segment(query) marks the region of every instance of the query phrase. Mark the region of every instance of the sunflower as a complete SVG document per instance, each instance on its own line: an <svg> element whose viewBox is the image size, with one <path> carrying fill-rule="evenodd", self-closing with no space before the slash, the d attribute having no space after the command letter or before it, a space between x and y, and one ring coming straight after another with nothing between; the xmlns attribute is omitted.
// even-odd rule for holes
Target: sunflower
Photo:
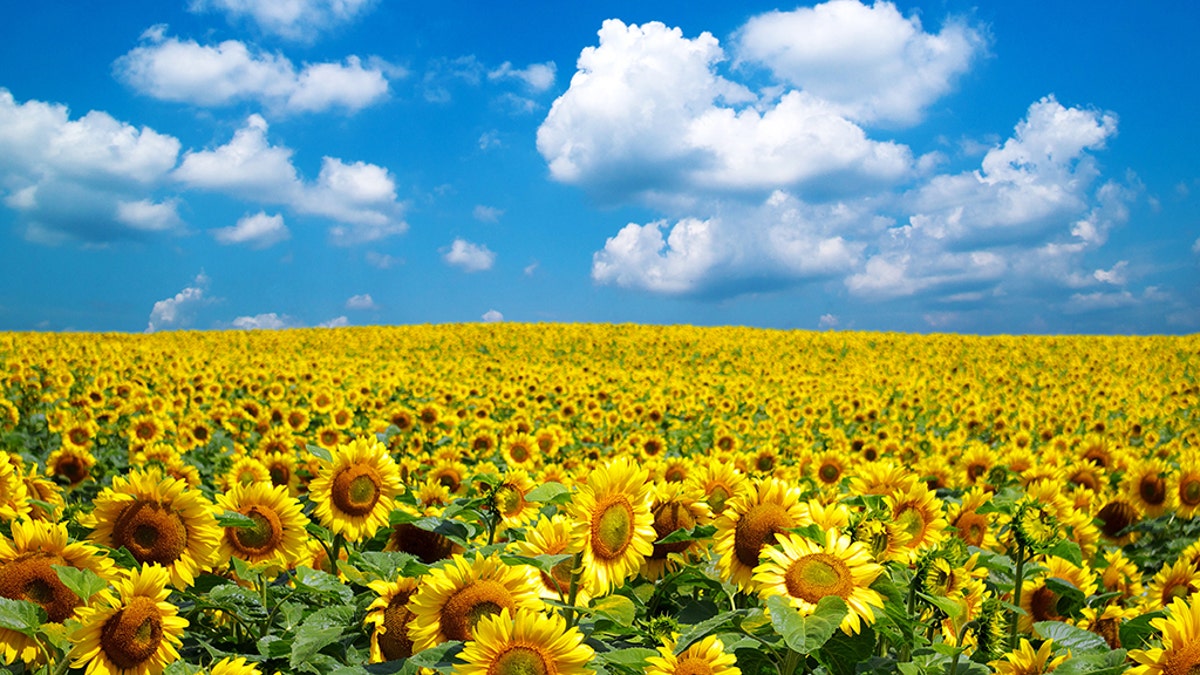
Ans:
<svg viewBox="0 0 1200 675"><path fill-rule="evenodd" d="M97 543L114 548L126 547L138 562L162 565L170 576L172 585L181 588L190 586L199 572L214 562L221 533L212 512L212 505L198 490L189 488L185 482L171 477L164 477L158 469L132 470L126 477L115 476L110 487L103 490L96 499L94 511L80 519L81 524L95 529L90 538Z"/></svg>
<svg viewBox="0 0 1200 675"><path fill-rule="evenodd" d="M943 538L947 523L943 513L942 502L931 489L920 483L913 483L910 487L898 489L884 499L891 509L892 518L909 537L906 545L910 552L910 558L915 559L919 552L936 546Z"/></svg>
<svg viewBox="0 0 1200 675"><path fill-rule="evenodd" d="M714 461L697 464L688 476L686 483L689 490L698 490L704 494L707 503L714 514L719 515L724 509L729 500L747 489L748 482L745 476L730 463Z"/></svg>
<svg viewBox="0 0 1200 675"><path fill-rule="evenodd" d="M12 542L0 536L0 597L35 602L46 612L47 622L60 624L74 616L81 603L80 599L62 583L52 566L61 566L90 570L107 581L114 577L113 565L99 549L83 542L70 542L66 524L22 519L12 522ZM36 641L20 633L0 627L0 656L6 664L18 659L28 664L34 663L41 655Z"/></svg>
<svg viewBox="0 0 1200 675"><path fill-rule="evenodd" d="M1188 559L1181 557L1172 564L1163 566L1153 578L1147 589L1147 606L1151 609L1158 609L1168 606L1174 598L1186 598L1200 590L1200 571Z"/></svg>
<svg viewBox="0 0 1200 675"><path fill-rule="evenodd" d="M375 592L377 597L368 607L365 622L371 629L370 660L374 663L406 658L413 654L413 645L408 633L408 625L414 615L408 608L408 602L417 589L417 580L404 577L400 577L393 581L380 580L369 583L368 587Z"/></svg>
<svg viewBox="0 0 1200 675"><path fill-rule="evenodd" d="M295 496L299 494L300 477L297 472L295 453L291 449L275 451L263 451L261 446L254 455L268 470L270 477L271 484L285 487L290 495Z"/></svg>
<svg viewBox="0 0 1200 675"><path fill-rule="evenodd" d="M249 456L242 456L234 461L231 467L222 478L222 485L224 489L228 490L237 485L243 485L257 483L271 483L271 475L269 469L257 458Z"/></svg>
<svg viewBox="0 0 1200 675"><path fill-rule="evenodd" d="M1017 649L1006 654L1001 658L990 663L997 675L1043 675L1054 670L1071 656L1068 650L1052 659L1053 640L1047 640L1035 651L1027 639L1022 638Z"/></svg>
<svg viewBox="0 0 1200 675"><path fill-rule="evenodd" d="M1136 507L1128 500L1123 497L1116 496L1106 501L1095 515L1096 519L1100 524L1099 530L1102 537L1109 542L1117 546L1125 546L1138 539L1139 533L1127 529L1140 520L1140 515Z"/></svg>
<svg viewBox="0 0 1200 675"><path fill-rule="evenodd" d="M1140 615L1139 610L1114 604L1107 604L1101 608L1085 607L1080 610L1082 616L1077 623L1078 627L1096 634L1104 638L1110 649L1121 649L1120 628L1123 623Z"/></svg>
<svg viewBox="0 0 1200 675"><path fill-rule="evenodd" d="M288 568L303 556L307 537L308 518L302 514L302 506L298 500L289 496L285 486L276 486L267 482L235 485L229 492L217 494L216 498L219 508L243 514L254 521L255 527L224 527L219 549L219 564L225 565L232 556L251 563L272 563Z"/></svg>
<svg viewBox="0 0 1200 675"><path fill-rule="evenodd" d="M331 460L320 460L317 477L309 485L309 496L316 505L313 512L325 527L351 541L357 541L372 537L377 529L388 524L388 516L395 507L394 498L403 491L397 466L382 443L372 438L360 438L333 449Z"/></svg>
<svg viewBox="0 0 1200 675"><path fill-rule="evenodd" d="M841 453L830 450L816 455L811 462L816 480L821 487L831 489L837 486L847 471L847 463Z"/></svg>
<svg viewBox="0 0 1200 675"><path fill-rule="evenodd" d="M1191 518L1200 513L1200 459L1193 456L1180 461L1180 471L1176 485L1177 503L1176 515L1182 518Z"/></svg>
<svg viewBox="0 0 1200 675"><path fill-rule="evenodd" d="M0 522L15 519L30 512L30 505L28 501L28 490L21 471L19 467L10 461L5 461L6 457L0 456Z"/></svg>
<svg viewBox="0 0 1200 675"><path fill-rule="evenodd" d="M73 668L87 668L88 675L149 675L162 672L166 666L180 658L177 648L182 644L182 636L189 622L178 615L177 607L166 600L170 592L166 587L172 575L167 569L155 564L148 564L113 583L116 593L104 591L104 601L79 610L81 624L72 635L73 646L70 653Z"/></svg>
<svg viewBox="0 0 1200 675"><path fill-rule="evenodd" d="M996 534L995 512L980 514L977 510L991 501L992 494L977 486L966 491L962 496L962 504L951 504L947 513L947 521L960 539L968 545L997 552L1000 546Z"/></svg>
<svg viewBox="0 0 1200 675"><path fill-rule="evenodd" d="M1190 599L1174 598L1167 609L1167 616L1151 619L1151 625L1161 633L1161 646L1145 650L1135 649L1128 652L1128 657L1139 664L1127 671L1129 675L1171 675L1192 673L1200 669L1200 595L1193 595Z"/></svg>
<svg viewBox="0 0 1200 675"><path fill-rule="evenodd" d="M506 607L499 612L479 618L473 639L467 642L452 672L458 675L584 675L594 672L586 665L595 657L594 650L583 642L584 636L574 627L568 628L564 619L558 614L545 614L529 610L511 611Z"/></svg>
<svg viewBox="0 0 1200 675"><path fill-rule="evenodd" d="M262 672L253 664L247 662L245 658L241 657L226 657L213 664L208 671L208 675L262 675Z"/></svg>
<svg viewBox="0 0 1200 675"><path fill-rule="evenodd" d="M655 538L654 517L650 510L651 486L647 481L648 471L637 467L629 459L621 458L596 469L588 475L587 483L576 492L570 506L570 513L574 520L574 533L582 542L582 564L588 588L597 596L607 594L637 572L644 558L652 553Z"/></svg>
<svg viewBox="0 0 1200 675"><path fill-rule="evenodd" d="M1034 623L1042 621L1063 621L1066 617L1058 613L1058 605L1061 599L1059 595L1046 584L1049 579L1058 579L1067 581L1081 591L1085 597L1093 594L1097 587L1096 573L1086 566L1080 567L1065 559L1054 556L1047 556L1036 561L1045 568L1044 572L1025 580L1022 585L1021 606L1024 611L1019 616L1019 630L1023 632L1031 631Z"/></svg>
<svg viewBox="0 0 1200 675"><path fill-rule="evenodd" d="M454 555L448 564L433 570L422 578L418 590L409 600L409 608L414 615L409 624L409 634L415 653L450 640L468 641L474 637L474 629L482 617L507 609L538 610L542 604L539 594L539 584L532 576L533 568L528 566L507 566L496 555L486 558L476 552L473 561L461 555Z"/></svg>
<svg viewBox="0 0 1200 675"><path fill-rule="evenodd" d="M674 652L675 645L669 639L663 646L658 648L659 655L646 658L648 667L645 671L645 675L740 675L741 671L736 664L736 657L731 653L726 652L724 643L715 635L710 635L691 645L677 656Z"/></svg>
<svg viewBox="0 0 1200 675"><path fill-rule="evenodd" d="M90 477L90 471L97 461L94 456L88 449L65 445L50 454L46 461L46 475L60 479L70 488L77 487Z"/></svg>
<svg viewBox="0 0 1200 675"><path fill-rule="evenodd" d="M518 527L538 515L538 507L536 503L526 501L525 496L536 486L527 472L520 469L510 469L492 491L491 502L505 527Z"/></svg>
<svg viewBox="0 0 1200 675"><path fill-rule="evenodd" d="M1174 500L1178 496L1173 488L1175 478L1166 462L1160 459L1150 459L1136 462L1126 471L1122 486L1127 498L1140 509L1144 515L1151 518L1159 516L1174 508Z"/></svg>
<svg viewBox="0 0 1200 675"><path fill-rule="evenodd" d="M843 598L850 610L839 626L847 634L859 632L862 620L873 624L875 615L871 607L884 608L882 596L869 587L885 568L873 561L868 548L833 529L825 532L825 543L821 544L792 533L780 534L775 545L766 547L762 552L763 562L754 569L754 578L762 598L779 595L788 599L791 605L805 615L811 614L822 597L834 595Z"/></svg>
<svg viewBox="0 0 1200 675"><path fill-rule="evenodd" d="M55 521L65 506L65 501L60 487L51 481L43 477L36 465L30 465L24 475L23 481L25 485L30 505L29 517L39 520ZM32 500L37 500L46 504L39 504Z"/></svg>
<svg viewBox="0 0 1200 675"><path fill-rule="evenodd" d="M701 493L687 491L681 483L661 483L654 486L654 496L651 509L656 542L679 529L691 529L698 525L706 525L712 518L710 509L701 499ZM675 568L676 562L668 558L673 553L695 558L699 549L706 548L704 542L693 540L667 544L654 543L652 552L644 563L643 568L646 578L656 581L662 574Z"/></svg>
<svg viewBox="0 0 1200 675"><path fill-rule="evenodd" d="M1113 549L1102 554L1098 561L1104 564L1103 569L1098 565L1094 568L1099 570L1100 583L1104 592L1116 592L1121 594L1115 601L1121 603L1129 603L1135 598L1140 597L1144 591L1141 573L1135 563L1126 557L1121 549Z"/></svg>
<svg viewBox="0 0 1200 675"><path fill-rule="evenodd" d="M760 562L760 553L764 547L775 544L777 535L789 529L812 523L805 505L800 501L801 493L799 489L775 478L768 478L758 482L752 490L737 496L728 503L723 513L715 520L714 551L718 556L718 565L724 578L736 584L741 590L748 591L753 587L753 572Z"/></svg>

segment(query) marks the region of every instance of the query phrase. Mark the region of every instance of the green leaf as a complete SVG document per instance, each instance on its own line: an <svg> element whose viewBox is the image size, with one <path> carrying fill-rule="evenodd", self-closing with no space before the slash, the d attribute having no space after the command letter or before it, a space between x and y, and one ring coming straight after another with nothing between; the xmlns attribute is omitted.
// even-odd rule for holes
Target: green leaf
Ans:
<svg viewBox="0 0 1200 675"><path fill-rule="evenodd" d="M874 630L869 626L863 625L859 633L848 635L841 631L835 631L817 653L818 660L824 665L831 675L855 675L857 665L872 658L874 653L876 638ZM884 669L877 667L868 672L879 673Z"/></svg>
<svg viewBox="0 0 1200 675"><path fill-rule="evenodd" d="M352 589L344 584L336 577L325 572L305 567L297 567L293 581L298 589L311 591L336 596L344 605L352 601L354 593Z"/></svg>
<svg viewBox="0 0 1200 675"><path fill-rule="evenodd" d="M90 570L77 568L71 566L53 565L52 567L62 583L86 604L93 595L107 588L108 582Z"/></svg>
<svg viewBox="0 0 1200 675"><path fill-rule="evenodd" d="M1083 555L1080 546L1074 542L1065 540L1057 542L1045 550L1046 553L1069 561L1074 565L1078 567L1083 567Z"/></svg>
<svg viewBox="0 0 1200 675"><path fill-rule="evenodd" d="M311 660L324 648L338 641L351 624L356 608L351 606L336 606L319 609L303 621L296 631L289 655L289 664L294 669Z"/></svg>
<svg viewBox="0 0 1200 675"><path fill-rule="evenodd" d="M554 567L561 563L571 559L574 555L569 554L541 554L534 557L512 554L502 554L499 556L502 561L511 566L527 565L531 566L548 575L552 575Z"/></svg>
<svg viewBox="0 0 1200 675"><path fill-rule="evenodd" d="M826 533L818 524L810 523L810 524L789 529L788 532L794 533L804 538L824 546L826 542Z"/></svg>
<svg viewBox="0 0 1200 675"><path fill-rule="evenodd" d="M801 614L782 596L776 595L768 598L766 604L770 613L772 625L792 650L804 655L813 653L827 642L849 611L844 600L836 596L829 596L821 598L812 614L805 616Z"/></svg>
<svg viewBox="0 0 1200 675"><path fill-rule="evenodd" d="M441 535L465 548L470 548L471 532L467 525L460 521L432 516L427 516L412 521L413 525L423 530Z"/></svg>
<svg viewBox="0 0 1200 675"><path fill-rule="evenodd" d="M716 531L716 527L712 525L698 525L693 528L680 528L674 531L654 543L660 545L706 539L712 536Z"/></svg>
<svg viewBox="0 0 1200 675"><path fill-rule="evenodd" d="M537 486L525 495L525 500L529 502L538 502L565 503L564 496L569 497L570 493L570 489L560 483L551 481Z"/></svg>
<svg viewBox="0 0 1200 675"><path fill-rule="evenodd" d="M309 453L324 461L328 462L332 462L332 454L327 450L317 445L307 443L306 448Z"/></svg>
<svg viewBox="0 0 1200 675"><path fill-rule="evenodd" d="M443 672L448 672L455 664L458 654L463 650L463 643L458 641L450 641L422 651L406 660L403 668L399 671L400 675L417 675L421 668L429 668Z"/></svg>
<svg viewBox="0 0 1200 675"><path fill-rule="evenodd" d="M261 618L267 616L267 610L263 605L260 596L253 590L232 584L215 587L207 596L208 600L220 608L231 613L243 618Z"/></svg>
<svg viewBox="0 0 1200 675"><path fill-rule="evenodd" d="M965 610L964 606L960 603L945 597L935 596L919 592L918 596L941 611L957 625L961 625L960 622L964 614Z"/></svg>
<svg viewBox="0 0 1200 675"><path fill-rule="evenodd" d="M375 550L353 555L351 559L357 561L360 569L377 579L392 581L399 576L408 564L416 561L416 557L409 553L397 551L379 552Z"/></svg>
<svg viewBox="0 0 1200 675"><path fill-rule="evenodd" d="M635 647L603 652L598 652L595 657L604 663L633 668L644 673L647 665L646 659L657 654L657 650L646 648Z"/></svg>
<svg viewBox="0 0 1200 675"><path fill-rule="evenodd" d="M47 618L47 614L40 605L26 600L17 600L0 597L0 628L6 628L20 633L29 637L34 637L38 632Z"/></svg>
<svg viewBox="0 0 1200 675"><path fill-rule="evenodd" d="M1126 649L1144 649L1148 641L1159 634L1158 630L1151 625L1152 620L1166 615L1162 609L1136 617L1122 624L1119 629L1120 644Z"/></svg>
<svg viewBox="0 0 1200 675"><path fill-rule="evenodd" d="M610 595L592 602L592 608L596 616L608 619L619 626L631 626L636 616L636 608L633 602L627 597L619 595Z"/></svg>
<svg viewBox="0 0 1200 675"><path fill-rule="evenodd" d="M1053 640L1055 648L1063 647L1071 649L1073 654L1094 650L1110 650L1104 638L1096 634L1062 622L1054 621L1041 621L1033 624L1035 633L1046 639Z"/></svg>
<svg viewBox="0 0 1200 675"><path fill-rule="evenodd" d="M1090 652L1072 656L1065 661L1054 671L1055 675L1120 675L1128 670L1129 665L1126 661L1126 649L1097 652Z"/></svg>
<svg viewBox="0 0 1200 675"><path fill-rule="evenodd" d="M188 663L182 660L177 660L168 665L163 671L163 675L196 675L203 672L202 668Z"/></svg>
<svg viewBox="0 0 1200 675"><path fill-rule="evenodd" d="M259 654L268 659L282 658L289 655L291 648L290 643L277 635L267 635L258 640L257 647Z"/></svg>
<svg viewBox="0 0 1200 675"><path fill-rule="evenodd" d="M219 526L223 527L246 528L255 528L259 526L252 518L244 514L234 511L226 510L216 515L216 519Z"/></svg>
<svg viewBox="0 0 1200 675"><path fill-rule="evenodd" d="M1049 578L1044 581L1047 588L1059 596L1056 607L1058 614L1064 616L1077 616L1082 608L1086 605L1086 598L1082 591L1068 581L1058 578Z"/></svg>

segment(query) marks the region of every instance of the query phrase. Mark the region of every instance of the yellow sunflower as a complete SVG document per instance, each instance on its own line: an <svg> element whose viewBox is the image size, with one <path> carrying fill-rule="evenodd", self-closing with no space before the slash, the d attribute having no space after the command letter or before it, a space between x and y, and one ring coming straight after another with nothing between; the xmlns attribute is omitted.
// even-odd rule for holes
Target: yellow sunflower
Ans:
<svg viewBox="0 0 1200 675"><path fill-rule="evenodd" d="M9 461L5 461L6 457L0 455L0 521L8 521L29 513L28 492L22 473L17 465Z"/></svg>
<svg viewBox="0 0 1200 675"><path fill-rule="evenodd" d="M256 665L247 662L245 658L239 657L238 658L226 657L215 663L211 667L208 671L208 675L263 675Z"/></svg>
<svg viewBox="0 0 1200 675"><path fill-rule="evenodd" d="M555 514L551 519L541 515L536 524L525 532L525 540L514 542L518 554L530 557L542 555L559 555L572 554L576 551L573 545L571 520L563 514ZM543 598L565 602L569 597L569 591L572 574L572 559L568 558L553 566L549 573L543 572L538 573L541 583L540 593ZM590 597L587 588L577 588L576 605L587 606Z"/></svg>
<svg viewBox="0 0 1200 675"><path fill-rule="evenodd" d="M36 465L30 465L24 475L24 481L30 502L29 517L39 520L56 520L61 511L65 506L65 501L60 487L49 480L43 477ZM49 505L49 509L31 501L38 500Z"/></svg>
<svg viewBox="0 0 1200 675"><path fill-rule="evenodd" d="M52 453L46 460L46 475L59 478L66 482L67 487L72 488L77 487L90 477L90 471L97 461L94 456L87 448L79 448L65 445Z"/></svg>
<svg viewBox="0 0 1200 675"><path fill-rule="evenodd" d="M1187 559L1182 557L1170 565L1164 565L1153 578L1147 589L1147 606L1151 609L1158 609L1166 607L1176 598L1186 598L1200 590L1200 571Z"/></svg>
<svg viewBox="0 0 1200 675"><path fill-rule="evenodd" d="M779 595L788 599L792 605L804 615L811 614L822 597L834 595L843 598L850 610L839 626L847 634L859 632L862 620L870 624L876 619L872 607L884 608L882 596L869 587L884 569L873 561L867 547L834 530L827 530L824 545L792 533L786 533L777 537L777 544L765 548L762 553L764 561L754 569L754 578L762 598Z"/></svg>
<svg viewBox="0 0 1200 675"><path fill-rule="evenodd" d="M1022 638L1017 649L1004 655L1002 659L991 662L992 667L997 675L1044 675L1051 672L1064 662L1070 655L1070 651L1064 650L1059 656L1052 658L1053 640L1047 640L1035 651L1027 639Z"/></svg>
<svg viewBox="0 0 1200 675"><path fill-rule="evenodd" d="M1021 606L1024 611L1019 617L1019 631L1028 632L1032 630L1033 623L1044 621L1062 621L1066 618L1058 613L1058 605L1061 599L1059 595L1046 584L1047 580L1054 579L1065 580L1081 591L1085 597L1093 594L1097 588L1097 578L1095 572L1088 566L1079 567L1067 560L1052 555L1034 560L1045 568L1044 572L1023 581L1022 587Z"/></svg>
<svg viewBox="0 0 1200 675"><path fill-rule="evenodd" d="M1174 598L1167 609L1168 616L1151 619L1151 625L1162 633L1161 646L1145 650L1135 649L1129 652L1128 657L1139 664L1128 671L1128 675L1172 675L1193 673L1200 669L1200 595L1193 595L1190 599Z"/></svg>
<svg viewBox="0 0 1200 675"><path fill-rule="evenodd" d="M942 502L931 489L920 483L913 483L907 488L902 488L892 492L885 500L891 509L892 518L909 537L905 545L909 551L911 559L915 559L921 551L927 550L937 545L943 538L947 523L943 513Z"/></svg>
<svg viewBox="0 0 1200 675"><path fill-rule="evenodd" d="M1176 484L1177 506L1176 513L1180 518L1191 518L1200 513L1200 458L1193 456L1180 460L1180 472Z"/></svg>
<svg viewBox="0 0 1200 675"><path fill-rule="evenodd" d="M698 490L702 492L712 512L718 515L723 512L728 501L746 490L748 485L748 479L731 463L711 461L697 464L689 474L686 482L690 490Z"/></svg>
<svg viewBox="0 0 1200 675"><path fill-rule="evenodd" d="M718 564L723 576L744 591L752 590L754 569L760 562L760 551L776 542L776 536L786 530L812 523L805 504L800 501L801 492L798 488L773 478L767 478L757 483L752 490L738 495L727 504L725 510L715 521L714 552L719 556Z"/></svg>
<svg viewBox="0 0 1200 675"><path fill-rule="evenodd" d="M648 657L645 675L740 675L741 671L736 664L736 657L731 653L727 653L723 642L713 634L691 645L679 655L674 655L674 643L667 640L663 646L658 648L659 655Z"/></svg>
<svg viewBox="0 0 1200 675"><path fill-rule="evenodd" d="M574 627L568 628L564 619L558 614L545 614L529 610L511 610L504 608L498 613L485 616L479 620L473 639L467 642L452 672L458 675L583 675L594 672L586 666L595 656L593 649L583 643L584 636Z"/></svg>
<svg viewBox="0 0 1200 675"><path fill-rule="evenodd" d="M189 488L184 481L162 475L158 469L132 470L127 477L115 476L111 486L98 494L93 511L79 521L86 527L95 528L90 538L97 543L114 548L126 547L138 562L162 565L169 574L173 585L180 588L190 586L199 572L214 563L221 534L212 512L213 506L198 490Z"/></svg>
<svg viewBox="0 0 1200 675"><path fill-rule="evenodd" d="M525 495L536 487L532 479L526 471L519 469L510 469L503 476L499 484L495 487L492 497L492 504L501 518L504 527L513 527L522 525L538 514L538 504L525 501Z"/></svg>
<svg viewBox="0 0 1200 675"><path fill-rule="evenodd" d="M380 528L387 525L390 512L395 508L394 498L403 491L397 466L382 443L372 438L360 438L334 449L330 461L321 460L316 478L310 483L309 494L315 505L314 513L324 526L353 542L369 538Z"/></svg>
<svg viewBox="0 0 1200 675"><path fill-rule="evenodd" d="M304 555L308 535L305 529L309 520L302 512L302 506L298 500L289 496L286 486L275 486L268 482L236 485L228 492L215 495L219 508L243 514L254 521L255 526L251 528L225 527L221 538L219 550L219 565L225 565L232 556L251 563L273 563L283 567L290 567Z"/></svg>
<svg viewBox="0 0 1200 675"><path fill-rule="evenodd" d="M393 581L380 580L369 583L368 587L375 592L377 597L368 607L365 622L371 629L370 658L372 663L376 663L410 657L413 653L413 644L408 633L408 625L414 615L408 608L408 602L417 589L417 580L404 577L400 577Z"/></svg>
<svg viewBox="0 0 1200 675"><path fill-rule="evenodd" d="M73 648L69 654L74 668L87 668L88 675L152 675L161 672L169 664L179 659L178 648L188 621L178 615L177 607L166 600L170 592L166 587L172 575L164 568L154 564L147 564L114 583L116 593L104 591L104 601L79 610L81 624L72 635Z"/></svg>
<svg viewBox="0 0 1200 675"><path fill-rule="evenodd" d="M683 484L663 482L654 486L651 510L656 542L679 529L691 529L698 525L707 525L712 519L710 508L702 500L702 493L687 491ZM675 569L676 563L668 557L673 553L695 558L699 551L706 548L706 542L693 540L667 544L654 543L652 552L645 560L642 568L647 579L656 580L666 572Z"/></svg>
<svg viewBox="0 0 1200 675"><path fill-rule="evenodd" d="M1177 495L1173 485L1175 477L1166 462L1160 459L1149 459L1136 462L1126 471L1122 484L1126 497L1138 507L1146 516L1151 518L1159 516L1173 509Z"/></svg>
<svg viewBox="0 0 1200 675"><path fill-rule="evenodd" d="M521 609L538 610L542 605L537 581L533 577L533 568L526 566L507 566L496 555L486 558L477 553L472 561L461 555L454 555L448 564L431 571L421 579L419 589L408 602L414 617L409 624L409 634L415 653L449 640L467 641L473 638L475 627L482 617L506 609L512 610Z"/></svg>
<svg viewBox="0 0 1200 675"><path fill-rule="evenodd" d="M12 542L0 536L0 597L37 603L47 613L47 622L59 624L73 617L82 603L76 595L61 582L53 566L63 566L89 570L109 581L114 577L113 565L99 549L83 542L70 542L66 524L22 519L12 523ZM6 664L18 659L30 665L41 657L37 642L20 633L0 627L0 656Z"/></svg>
<svg viewBox="0 0 1200 675"><path fill-rule="evenodd" d="M639 468L628 459L622 458L598 468L588 475L587 483L576 492L569 511L574 520L574 533L582 542L582 567L587 588L596 596L607 594L637 572L644 558L652 553L655 538L654 517L650 510L651 486L647 481L648 471Z"/></svg>
<svg viewBox="0 0 1200 675"><path fill-rule="evenodd" d="M223 489L228 490L237 485L257 483L271 483L271 475L269 469L257 458L249 456L243 456L236 459L220 481Z"/></svg>

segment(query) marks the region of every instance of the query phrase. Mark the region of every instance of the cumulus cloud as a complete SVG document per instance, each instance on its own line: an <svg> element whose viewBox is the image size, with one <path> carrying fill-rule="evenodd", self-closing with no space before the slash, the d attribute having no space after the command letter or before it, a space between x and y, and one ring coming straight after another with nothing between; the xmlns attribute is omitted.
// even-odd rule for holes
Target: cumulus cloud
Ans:
<svg viewBox="0 0 1200 675"><path fill-rule="evenodd" d="M365 14L376 4L375 0L289 0L282 2L278 0L192 0L188 9L193 12L217 11L236 21L249 20L264 32L288 39L300 41L311 41L321 34L353 21Z"/></svg>
<svg viewBox="0 0 1200 675"><path fill-rule="evenodd" d="M821 330L831 330L836 328L840 325L840 321L838 317L830 313L826 313L819 317L818 324L818 328Z"/></svg>
<svg viewBox="0 0 1200 675"><path fill-rule="evenodd" d="M338 223L329 230L333 241L342 246L379 240L406 231L407 225L402 219L403 206L397 201L395 182L386 168L358 161L349 164L337 158L325 157L317 181L310 183L302 180L292 162L292 150L282 146L272 146L267 139L268 123L260 115L251 115L228 143L210 150L188 152L172 176L187 187L222 192L250 200L285 205L298 213L328 217Z"/></svg>
<svg viewBox="0 0 1200 675"><path fill-rule="evenodd" d="M116 217L117 221L133 229L150 232L159 232L176 230L184 225L177 212L177 200L169 200L162 202L157 202L147 199L134 201L126 201L118 200Z"/></svg>
<svg viewBox="0 0 1200 675"><path fill-rule="evenodd" d="M322 323L318 324L318 327L323 328L332 328L345 327L350 325L348 317L344 316L339 316Z"/></svg>
<svg viewBox="0 0 1200 675"><path fill-rule="evenodd" d="M951 90L954 83L987 46L982 31L959 20L951 20L936 34L925 32L917 16L904 17L891 2L877 1L870 7L856 0L836 0L791 11L775 11L753 17L738 32L735 49L739 61L765 65L779 80L833 104L841 113L861 122L916 123L927 106Z"/></svg>
<svg viewBox="0 0 1200 675"><path fill-rule="evenodd" d="M245 244L257 249L265 249L290 238L291 234L285 224L281 214L269 215L261 211L256 214L246 216L238 220L236 225L212 230L212 234L219 243L227 245L236 244Z"/></svg>
<svg viewBox="0 0 1200 675"><path fill-rule="evenodd" d="M370 294L359 294L350 297L347 301L345 305L347 309L358 310L368 310L379 309L377 305Z"/></svg>
<svg viewBox="0 0 1200 675"><path fill-rule="evenodd" d="M194 313L197 308L211 302L210 298L205 294L210 281L202 271L194 280L192 285L186 287L171 297L155 302L150 313L148 324L145 332L149 333L172 328L181 328L189 326L194 317Z"/></svg>
<svg viewBox="0 0 1200 675"><path fill-rule="evenodd" d="M1123 286L1127 284L1128 280L1127 272L1128 268L1128 261L1121 260L1108 270L1098 269L1093 272L1093 277L1098 281L1109 284L1119 286Z"/></svg>
<svg viewBox="0 0 1200 675"><path fill-rule="evenodd" d="M475 272L488 270L494 265L495 253L488 249L486 245L476 244L457 237L442 258L449 264L458 267L468 272Z"/></svg>
<svg viewBox="0 0 1200 675"><path fill-rule="evenodd" d="M275 330L300 326L291 317L272 312L259 314L252 316L241 316L236 318L231 322L234 328L246 330Z"/></svg>
<svg viewBox="0 0 1200 675"><path fill-rule="evenodd" d="M481 205L476 205L473 210L473 217L480 222L493 223L497 223L504 214L504 210L496 207Z"/></svg>
<svg viewBox="0 0 1200 675"><path fill-rule="evenodd" d="M481 318L484 322L491 323L502 322L504 318L502 313L494 309L490 309L482 315Z"/></svg>
<svg viewBox="0 0 1200 675"><path fill-rule="evenodd" d="M532 64L522 69L515 68L510 62L506 61L499 67L487 73L489 80L518 79L531 91L537 93L543 92L551 88L554 84L556 76L556 66L554 62Z"/></svg>
<svg viewBox="0 0 1200 675"><path fill-rule="evenodd" d="M353 113L386 97L388 84L384 66L378 62L365 66L358 56L348 56L344 63L309 63L299 70L284 56L253 49L240 41L230 40L214 45L201 45L194 41L165 36L165 27L158 26L143 33L143 43L118 59L114 66L119 77L139 92L159 99L210 107L251 100L282 112L316 112L337 109Z"/></svg>

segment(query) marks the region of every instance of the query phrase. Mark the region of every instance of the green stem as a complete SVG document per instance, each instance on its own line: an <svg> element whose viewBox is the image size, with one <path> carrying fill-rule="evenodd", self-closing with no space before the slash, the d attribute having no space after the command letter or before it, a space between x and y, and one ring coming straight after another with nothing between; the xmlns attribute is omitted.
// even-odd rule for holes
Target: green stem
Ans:
<svg viewBox="0 0 1200 675"><path fill-rule="evenodd" d="M569 605L565 612L565 616L567 628L572 628L575 624L575 605L577 600L579 587L580 578L582 573L582 552L576 552L572 562L572 573L567 604Z"/></svg>
<svg viewBox="0 0 1200 675"><path fill-rule="evenodd" d="M956 675L957 666L962 652L961 648L957 648L959 649L955 649L948 675Z"/></svg>
<svg viewBox="0 0 1200 675"><path fill-rule="evenodd" d="M800 654L792 649L788 649L783 662L781 671L781 675L793 675L804 657Z"/></svg>
<svg viewBox="0 0 1200 675"><path fill-rule="evenodd" d="M1017 548L1017 554L1013 598L1014 609L1010 628L1010 635L1009 650L1015 650L1017 646L1020 618L1020 611L1025 559L1025 546L1018 537Z"/></svg>
<svg viewBox="0 0 1200 675"><path fill-rule="evenodd" d="M907 616L914 624L916 621L917 584L918 582L915 572L910 583L910 587L907 599ZM899 662L910 662L912 659L913 642L915 641L915 632L907 630L905 631L910 633L901 649Z"/></svg>

